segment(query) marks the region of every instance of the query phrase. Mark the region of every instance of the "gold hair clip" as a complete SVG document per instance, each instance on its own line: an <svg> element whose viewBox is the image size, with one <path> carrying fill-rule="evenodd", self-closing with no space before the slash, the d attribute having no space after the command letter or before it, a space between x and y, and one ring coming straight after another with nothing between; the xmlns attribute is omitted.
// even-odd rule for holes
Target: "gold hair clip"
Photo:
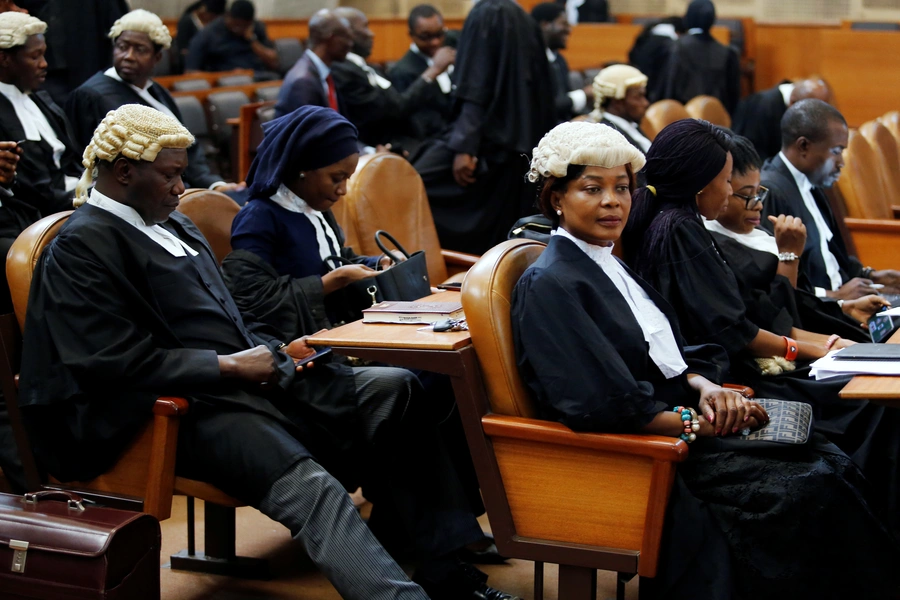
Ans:
<svg viewBox="0 0 900 600"><path fill-rule="evenodd" d="M647 185L646 188L650 191L653 196L657 196L657 192L655 187L651 185Z"/></svg>

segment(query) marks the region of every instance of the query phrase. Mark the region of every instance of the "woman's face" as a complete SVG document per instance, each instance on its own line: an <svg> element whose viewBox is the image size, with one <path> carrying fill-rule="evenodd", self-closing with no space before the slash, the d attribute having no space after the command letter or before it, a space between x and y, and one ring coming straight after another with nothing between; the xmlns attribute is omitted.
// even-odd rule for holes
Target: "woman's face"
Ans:
<svg viewBox="0 0 900 600"><path fill-rule="evenodd" d="M737 196L750 197L758 196L760 189L760 172L756 169L748 169L747 173L741 174L734 173L732 177L733 194L729 197L726 208L717 219L720 224L730 231L741 234L749 233L760 224L762 208L762 203L756 203L756 206L748 210L746 199Z"/></svg>
<svg viewBox="0 0 900 600"><path fill-rule="evenodd" d="M727 204L732 193L731 176L733 161L730 151L726 157L726 162L719 174L697 195L696 199L700 214L707 219L716 219L720 213L724 211Z"/></svg>
<svg viewBox="0 0 900 600"><path fill-rule="evenodd" d="M620 237L630 212L631 204L631 192L629 186L629 178L625 165L613 168L587 167L579 177L569 182L565 190L553 192L551 203L554 209L563 211L559 218L561 227L577 238L594 245L606 246L611 244Z"/></svg>
<svg viewBox="0 0 900 600"><path fill-rule="evenodd" d="M286 184L291 191L302 199L313 209L321 212L330 209L346 192L347 180L355 171L359 158L359 154L355 153L335 163L315 170L302 172L303 178L298 173L292 182Z"/></svg>

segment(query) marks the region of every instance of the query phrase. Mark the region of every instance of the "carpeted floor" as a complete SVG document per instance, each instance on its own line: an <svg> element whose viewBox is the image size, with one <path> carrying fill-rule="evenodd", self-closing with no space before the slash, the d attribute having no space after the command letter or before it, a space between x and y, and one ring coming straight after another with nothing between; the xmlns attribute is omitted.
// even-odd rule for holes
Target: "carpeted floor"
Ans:
<svg viewBox="0 0 900 600"><path fill-rule="evenodd" d="M175 571L168 568L169 556L186 547L186 498L176 496L172 517L162 523L161 587L163 600L341 600L339 596L326 579L312 565L299 545L292 542L287 529L251 508L237 509L237 550L239 555L270 558L273 579L266 581L253 581ZM489 583L495 587L528 599L533 598L533 562L511 559L507 565L485 566L479 567L490 575ZM598 599L615 597L615 574L600 571L598 575ZM545 565L544 599L557 600L557 568L552 565ZM203 527L202 520L203 502L197 501L197 539L202 551ZM637 599L637 578L628 584L628 599ZM480 520L486 531L490 529L485 516Z"/></svg>

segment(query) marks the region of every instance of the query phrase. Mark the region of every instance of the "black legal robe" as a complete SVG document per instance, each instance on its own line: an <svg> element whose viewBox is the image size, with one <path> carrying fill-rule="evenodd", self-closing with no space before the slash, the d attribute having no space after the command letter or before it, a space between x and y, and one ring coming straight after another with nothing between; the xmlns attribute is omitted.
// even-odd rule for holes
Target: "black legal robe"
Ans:
<svg viewBox="0 0 900 600"><path fill-rule="evenodd" d="M332 64L332 73L339 98L341 113L358 128L360 141L371 146L389 143L414 153L422 140L417 138L409 117L417 109L427 104L435 87L439 90L436 82L429 83L420 78L405 90L399 91L392 86L385 89L370 83L366 71L351 61L346 60Z"/></svg>
<svg viewBox="0 0 900 600"><path fill-rule="evenodd" d="M733 116L732 130L736 133L749 139L753 144L757 152L764 161L778 155L782 146L780 121L787 109L783 95L779 89L779 85L787 82L782 82L774 87L748 96L741 100Z"/></svg>
<svg viewBox="0 0 900 600"><path fill-rule="evenodd" d="M647 92L647 97L650 102L655 102L664 98L666 82L666 68L676 40L664 35L652 34L652 28L659 23L648 24L636 39L628 57L629 63L637 68L648 77Z"/></svg>
<svg viewBox="0 0 900 600"><path fill-rule="evenodd" d="M531 153L543 135L556 124L553 91L546 83L551 80L544 42L537 23L512 0L480 0L468 15L460 37L453 79L456 85L453 123L449 132L429 147L413 164L423 179L442 247L480 254L504 239L511 225L523 215L535 213L536 187L525 180ZM458 152L478 156L475 183L464 188L455 183L452 172L454 157Z"/></svg>
<svg viewBox="0 0 900 600"><path fill-rule="evenodd" d="M839 392L849 380L849 376L817 381L809 377L809 362L796 361L797 369L773 376L763 375L747 347L762 328L773 326L776 335L789 335L792 322L783 315L763 324L750 320L754 313L745 305L737 277L697 214L691 214L682 207L663 206L663 212L680 211L682 215L652 255L646 245L639 264L653 266L639 269L640 274L673 306L688 344L714 343L723 347L729 355L732 380L753 387L758 397L801 401L812 405L816 429L850 456L876 488L878 501L890 511L893 531L900 532L900 523L895 516L900 508L900 474L896 466L900 456L900 410L863 402L849 403L839 398ZM649 227L645 239L651 239L652 233L665 219L658 215Z"/></svg>
<svg viewBox="0 0 900 600"><path fill-rule="evenodd" d="M27 141L22 145L23 153L17 165L16 179L12 185L12 191L17 199L35 208L44 216L72 208L73 193L66 191L65 176L80 177L83 172L81 161L82 150L75 143L70 124L63 111L45 91L38 91L31 94L31 98L46 117L57 137L65 146L58 168L54 162L52 147L45 140ZM0 95L0 140L15 141L25 139L24 129L12 105L5 96Z"/></svg>
<svg viewBox="0 0 900 600"><path fill-rule="evenodd" d="M718 98L730 114L734 113L740 98L740 57L734 48L723 45L706 33L695 35L684 35L673 44L665 72L665 86L662 97L677 100L683 104L700 95L709 95Z"/></svg>
<svg viewBox="0 0 900 600"><path fill-rule="evenodd" d="M452 113L452 101L450 93L445 93L436 82L427 88L426 97L418 108L411 113L408 118L417 138L423 140L442 133L447 127ZM393 85L398 91L403 92L408 89L420 79L422 74L428 67L426 60L421 54L408 50L401 59L394 64L387 74Z"/></svg>
<svg viewBox="0 0 900 600"><path fill-rule="evenodd" d="M569 90L569 68L564 56L559 51L554 51L555 60L550 62L551 79L549 83L554 91L554 103L557 115L558 122L564 122L570 120L575 116L574 105L568 94Z"/></svg>
<svg viewBox="0 0 900 600"><path fill-rule="evenodd" d="M214 255L191 220L175 212L163 226L200 253L195 257L175 258L148 237L109 212L87 204L77 209L42 256L35 270L24 336L20 402L38 459L49 472L63 480L87 480L105 471L151 414L153 404L160 395L186 396L192 409L181 425L178 473L211 482L231 494L251 502L258 500L284 470L312 450L334 475L345 475L353 469L335 459L353 445L347 438L355 429L355 389L350 368L324 364L296 378L292 358L275 350L280 340L268 329L242 317L219 274ZM216 356L245 350L261 344L273 350L280 377L272 392L262 393L257 386L222 380ZM241 428L242 442L258 448L259 463L235 464L215 456L228 456L230 427Z"/></svg>
<svg viewBox="0 0 900 600"><path fill-rule="evenodd" d="M130 85L107 76L102 72L98 72L70 94L66 104L66 111L73 126L76 144L83 149L89 144L96 128L109 111L114 110L125 104L136 104L150 106ZM207 188L214 183L222 181L222 177L211 172L201 145L195 143L188 150L189 163L183 177L187 187ZM171 95L164 87L153 81L148 91L157 100L169 108L179 121L183 121L181 114Z"/></svg>
<svg viewBox="0 0 900 600"><path fill-rule="evenodd" d="M791 172L778 155L765 163L761 172L761 183L770 190L763 207L761 226L772 233L773 226L766 217L770 215L777 216L781 214L800 217L807 229L807 239L801 259L800 270L810 285L831 291L832 285L828 276L820 246L821 235L811 214L805 206L801 193ZM856 258L848 253L838 224L824 194L814 187L812 193L817 206L822 214L833 235L827 246L837 260L842 281L846 282L853 278L862 276L863 266Z"/></svg>
<svg viewBox="0 0 900 600"><path fill-rule="evenodd" d="M848 458L818 435L809 446L760 450L752 444L704 437L691 444L687 461L679 464L669 503L657 577L641 581L641 595L649 598L718 600L761 597L785 599L794 597L843 598L859 594L857 568L872 574L871 589L861 594L885 598L895 583L887 580L895 567L880 552L897 557L896 545L861 497L865 482ZM584 431L635 433L657 414L677 404L696 406L697 394L685 385L685 375L666 380L649 357L643 334L628 305L606 274L570 240L554 236L537 262L526 271L515 288L511 310L513 332L521 375L541 406L542 416ZM682 348L689 371L716 379L728 362L721 348L710 345ZM669 320L677 341L680 327L672 309L656 291L632 274ZM866 554L847 557L857 564L836 576L831 562L844 552L845 544Z"/></svg>

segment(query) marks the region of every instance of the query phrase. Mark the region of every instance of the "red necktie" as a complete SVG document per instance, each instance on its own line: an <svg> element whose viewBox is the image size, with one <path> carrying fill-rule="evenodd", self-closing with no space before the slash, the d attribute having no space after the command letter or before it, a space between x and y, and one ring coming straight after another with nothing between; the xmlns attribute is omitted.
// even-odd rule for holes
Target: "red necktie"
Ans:
<svg viewBox="0 0 900 600"><path fill-rule="evenodd" d="M333 110L338 111L338 105L334 81L330 73L329 73L326 78L328 89L328 97L329 105Z"/></svg>

